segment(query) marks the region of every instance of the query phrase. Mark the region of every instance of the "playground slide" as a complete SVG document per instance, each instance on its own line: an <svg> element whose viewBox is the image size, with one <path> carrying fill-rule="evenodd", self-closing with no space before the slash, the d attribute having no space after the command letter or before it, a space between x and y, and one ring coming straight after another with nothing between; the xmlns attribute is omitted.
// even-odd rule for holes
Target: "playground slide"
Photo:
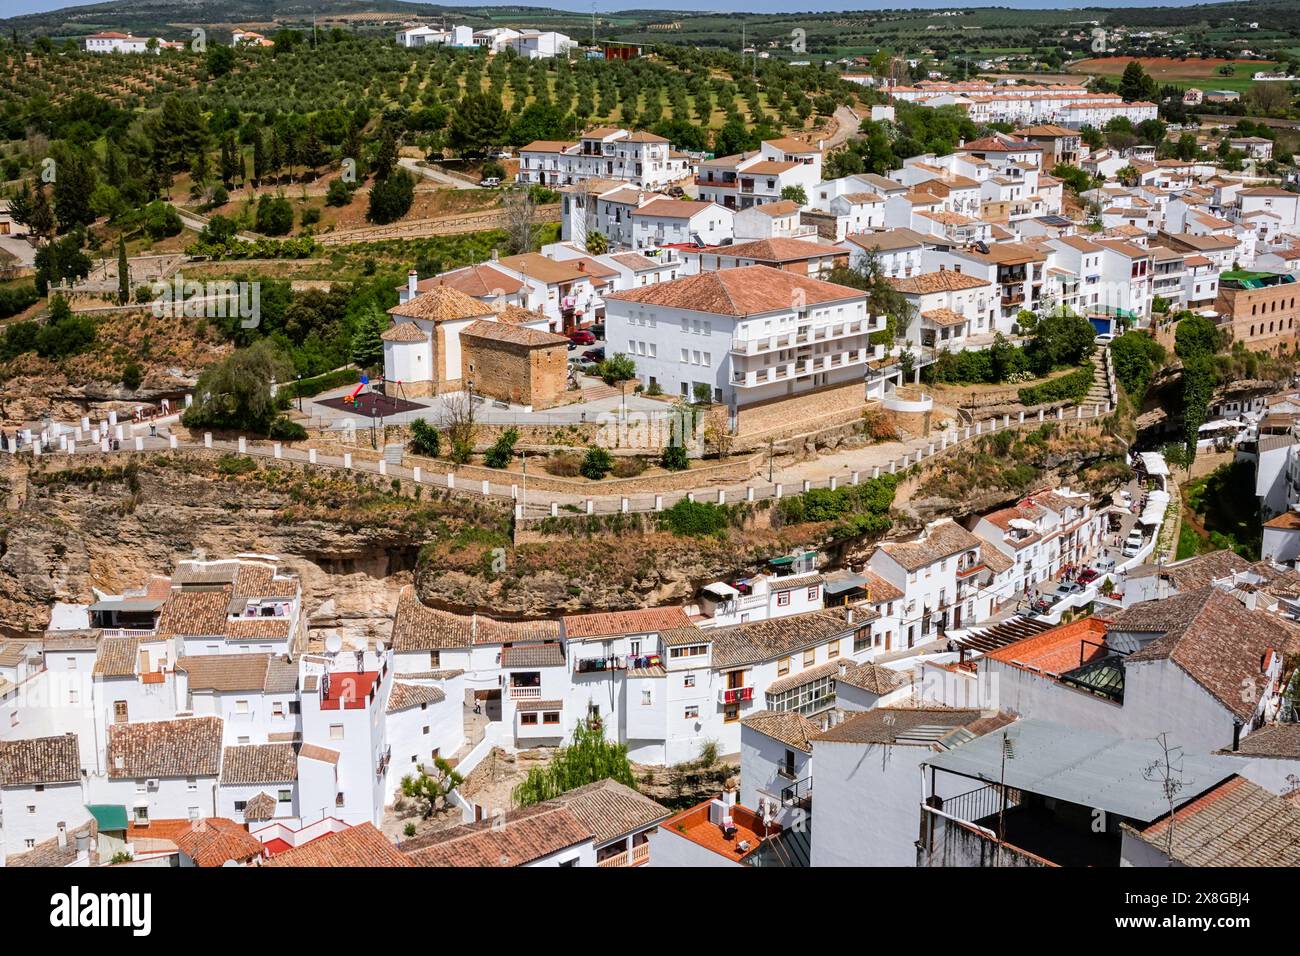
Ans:
<svg viewBox="0 0 1300 956"><path fill-rule="evenodd" d="M347 400L350 402L354 402L359 394L365 386L369 384L368 376L363 374L355 389L348 395Z"/></svg>

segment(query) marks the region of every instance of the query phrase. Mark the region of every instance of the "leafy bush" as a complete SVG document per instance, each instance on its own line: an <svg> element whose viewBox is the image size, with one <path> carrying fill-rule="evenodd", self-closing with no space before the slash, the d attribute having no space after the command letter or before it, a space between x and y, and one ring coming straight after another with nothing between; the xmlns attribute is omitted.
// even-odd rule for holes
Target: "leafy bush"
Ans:
<svg viewBox="0 0 1300 956"><path fill-rule="evenodd" d="M634 378L636 374L636 369L634 361L624 353L616 353L597 365L597 372L607 385L611 385Z"/></svg>
<svg viewBox="0 0 1300 956"><path fill-rule="evenodd" d="M60 296L52 301L49 320L36 332L34 345L37 353L43 358L58 359L80 353L89 347L95 339L96 325L91 317L73 313L66 301Z"/></svg>
<svg viewBox="0 0 1300 956"><path fill-rule="evenodd" d="M485 453L484 462L490 468L502 469L508 466L513 456L515 446L520 438L517 430L509 427Z"/></svg>
<svg viewBox="0 0 1300 956"><path fill-rule="evenodd" d="M317 224L321 218L321 209L317 207L304 207L301 212L300 217L300 226L305 227Z"/></svg>
<svg viewBox="0 0 1300 956"><path fill-rule="evenodd" d="M399 168L386 178L375 182L371 188L367 218L376 224L386 224L398 220L408 212L412 204L414 196L414 179L407 170Z"/></svg>
<svg viewBox="0 0 1300 956"><path fill-rule="evenodd" d="M285 197L264 194L258 202L255 218L255 230L271 236L286 235L293 228L293 208Z"/></svg>
<svg viewBox="0 0 1300 956"><path fill-rule="evenodd" d="M1022 405L1031 406L1054 402L1077 402L1083 399L1091 387L1093 380L1093 364L1088 362L1078 369L1055 379L1033 386L1023 388L1018 391L1018 399Z"/></svg>
<svg viewBox="0 0 1300 956"><path fill-rule="evenodd" d="M277 395L292 399L300 396L309 397L340 386L355 385L359 377L359 372L355 369L340 369L320 375L284 383L277 389Z"/></svg>
<svg viewBox="0 0 1300 956"><path fill-rule="evenodd" d="M689 460L686 448L682 445L669 445L662 450L660 462L661 467L670 471L679 471L686 470L689 466Z"/></svg>
<svg viewBox="0 0 1300 956"><path fill-rule="evenodd" d="M592 480L599 480L605 478L613 465L608 451L603 448L594 446L588 449L583 459L580 469L582 476Z"/></svg>
<svg viewBox="0 0 1300 956"><path fill-rule="evenodd" d="M39 300L34 283L18 286L0 289L0 319L8 318L25 310Z"/></svg>
<svg viewBox="0 0 1300 956"><path fill-rule="evenodd" d="M417 418L409 425L410 437L408 444L409 449L415 454L430 457L436 457L440 452L440 437L438 431L423 418Z"/></svg>
<svg viewBox="0 0 1300 956"><path fill-rule="evenodd" d="M1165 359L1165 349L1150 336L1140 331L1129 331L1113 340L1109 347L1116 378L1126 393L1140 401L1144 395L1156 369L1162 365Z"/></svg>
<svg viewBox="0 0 1300 956"><path fill-rule="evenodd" d="M348 205L352 197L352 191L343 179L334 179L330 183L326 193L325 201L327 205L338 207Z"/></svg>
<svg viewBox="0 0 1300 956"><path fill-rule="evenodd" d="M269 430L269 435L272 439L284 441L294 441L305 440L308 436L304 427L286 416L282 415L272 421Z"/></svg>
<svg viewBox="0 0 1300 956"><path fill-rule="evenodd" d="M121 382L124 388L133 391L140 387L143 377L143 371L140 365L135 362L130 362L123 368L122 373Z"/></svg>
<svg viewBox="0 0 1300 956"><path fill-rule="evenodd" d="M687 499L681 499L676 504L660 513L659 520L661 527L681 536L703 537L722 534L730 524L727 507L703 502L693 502Z"/></svg>

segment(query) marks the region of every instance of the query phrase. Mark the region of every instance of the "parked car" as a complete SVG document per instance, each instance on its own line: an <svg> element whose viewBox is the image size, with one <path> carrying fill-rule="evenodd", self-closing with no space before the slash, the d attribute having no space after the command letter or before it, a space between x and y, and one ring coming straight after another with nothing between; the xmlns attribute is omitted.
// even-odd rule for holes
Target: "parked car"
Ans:
<svg viewBox="0 0 1300 956"><path fill-rule="evenodd" d="M1116 567L1117 563L1113 557L1105 556L1095 561L1092 569L1100 576L1113 572Z"/></svg>
<svg viewBox="0 0 1300 956"><path fill-rule="evenodd" d="M1076 579L1079 584L1086 587L1101 576L1101 572L1092 567L1088 567L1079 572Z"/></svg>
<svg viewBox="0 0 1300 956"><path fill-rule="evenodd" d="M499 177L486 177L480 181L480 186L483 188L497 188L501 186L501 181Z"/></svg>
<svg viewBox="0 0 1300 956"><path fill-rule="evenodd" d="M586 350L582 354L582 358L587 361L595 363L599 363L605 361L605 351L604 347L597 347Z"/></svg>
<svg viewBox="0 0 1300 956"><path fill-rule="evenodd" d="M680 198L686 194L681 186L674 185L667 188L666 193L669 196L673 198Z"/></svg>
<svg viewBox="0 0 1300 956"><path fill-rule="evenodd" d="M1056 601L1046 597L1041 597L1031 603L1029 607L1030 614L1046 615L1050 613Z"/></svg>
<svg viewBox="0 0 1300 956"><path fill-rule="evenodd" d="M1059 583L1054 592L1058 597L1063 598L1082 592L1085 587L1077 581Z"/></svg>
<svg viewBox="0 0 1300 956"><path fill-rule="evenodd" d="M1102 333L1095 337L1094 342L1097 346L1104 347L1110 344L1117 336L1113 333Z"/></svg>
<svg viewBox="0 0 1300 956"><path fill-rule="evenodd" d="M1122 554L1126 557L1135 557L1143 546L1143 537L1140 532L1134 531L1126 539L1122 549Z"/></svg>
<svg viewBox="0 0 1300 956"><path fill-rule="evenodd" d="M581 328L572 329L568 334L569 341L572 345L587 346L591 346L596 344L596 337L589 329Z"/></svg>
<svg viewBox="0 0 1300 956"><path fill-rule="evenodd" d="M606 336L606 325L602 322L598 322L593 324L590 328L593 334L599 339L604 339Z"/></svg>

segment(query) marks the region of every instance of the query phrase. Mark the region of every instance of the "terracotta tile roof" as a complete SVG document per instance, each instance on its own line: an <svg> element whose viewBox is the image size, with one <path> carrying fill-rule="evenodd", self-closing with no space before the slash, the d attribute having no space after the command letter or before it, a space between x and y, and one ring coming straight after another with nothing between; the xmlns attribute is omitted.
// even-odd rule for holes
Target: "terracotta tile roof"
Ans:
<svg viewBox="0 0 1300 956"><path fill-rule="evenodd" d="M57 836L38 843L31 849L23 853L7 855L5 863L6 868L58 868L69 867L76 863L79 856L76 845L77 836L88 836L90 841L89 862L91 866L99 866L97 843L98 825L92 816L88 821L75 828L68 828L67 838L61 847Z"/></svg>
<svg viewBox="0 0 1300 956"><path fill-rule="evenodd" d="M1027 140L1021 139L1003 134L1002 136L992 136L969 141L957 149L958 152L1019 152L1030 151L1041 152L1043 148Z"/></svg>
<svg viewBox="0 0 1300 956"><path fill-rule="evenodd" d="M300 757L311 759L330 764L337 764L340 758L339 752L331 749L312 744L303 744L298 751Z"/></svg>
<svg viewBox="0 0 1300 956"><path fill-rule="evenodd" d="M880 550L906 570L914 571L945 558L980 546L983 541L952 521L945 521L934 526L920 539L910 542L887 542L879 546Z"/></svg>
<svg viewBox="0 0 1300 956"><path fill-rule="evenodd" d="M774 659L852 632L856 625L847 623L846 608L832 608L806 613L710 629L708 633L713 643L712 666L717 670L732 668Z"/></svg>
<svg viewBox="0 0 1300 956"><path fill-rule="evenodd" d="M765 689L765 694L769 696L781 694L789 690L809 684L827 677L836 677L847 662L837 657L821 664L799 670L771 682Z"/></svg>
<svg viewBox="0 0 1300 956"><path fill-rule="evenodd" d="M1062 625L988 652L985 657L1022 669L1032 670L1055 676L1077 668L1085 663L1105 657L1109 652L1104 646L1108 623L1091 616Z"/></svg>
<svg viewBox="0 0 1300 956"><path fill-rule="evenodd" d="M654 200L635 210L630 214L634 217L649 217L683 219L688 219L708 209L713 203L705 201L699 201L680 199L660 198Z"/></svg>
<svg viewBox="0 0 1300 956"><path fill-rule="evenodd" d="M823 152L820 148L816 146L791 137L783 137L764 141L764 144L784 153L807 154Z"/></svg>
<svg viewBox="0 0 1300 956"><path fill-rule="evenodd" d="M811 739L822 730L819 725L796 711L784 711L762 710L753 713L741 720L742 727L753 730L781 743L807 753L812 753Z"/></svg>
<svg viewBox="0 0 1300 956"><path fill-rule="evenodd" d="M176 836L175 842L179 850L201 867L219 867L230 861L246 862L263 856L266 852L262 843L248 833L246 829L233 821L225 818L214 817L197 820L189 830Z"/></svg>
<svg viewBox="0 0 1300 956"><path fill-rule="evenodd" d="M112 724L108 730L108 775L110 779L139 778L217 776L222 754L222 719L215 717L193 717L140 723Z"/></svg>
<svg viewBox="0 0 1300 956"><path fill-rule="evenodd" d="M436 286L430 290L387 310L390 315L441 322L482 317L491 314L491 308L454 287L445 284Z"/></svg>
<svg viewBox="0 0 1300 956"><path fill-rule="evenodd" d="M563 347L567 349L568 341L564 336L523 325L517 325L496 321L489 321L480 319L472 322L461 331L462 337L478 338L526 348L546 348Z"/></svg>
<svg viewBox="0 0 1300 956"><path fill-rule="evenodd" d="M909 682L900 672L869 662L852 664L836 678L837 685L844 684L882 696L904 686Z"/></svg>
<svg viewBox="0 0 1300 956"><path fill-rule="evenodd" d="M560 153L570 148L578 146L577 142L536 140L520 148L520 152L535 152Z"/></svg>
<svg viewBox="0 0 1300 956"><path fill-rule="evenodd" d="M231 746L224 748L222 762L220 784L227 785L269 784L288 783L297 779L297 754L294 746L288 742Z"/></svg>
<svg viewBox="0 0 1300 956"><path fill-rule="evenodd" d="M404 842L402 849L413 865L435 867L506 867L526 864L593 839L593 831L569 808L556 802L546 802L524 809L507 812L502 818L456 827Z"/></svg>
<svg viewBox="0 0 1300 956"><path fill-rule="evenodd" d="M1264 527L1276 529L1291 530L1300 529L1300 513L1288 511L1278 515L1264 523Z"/></svg>
<svg viewBox="0 0 1300 956"><path fill-rule="evenodd" d="M248 822L264 822L274 819L275 813L278 807L278 800L263 790L245 802L244 819Z"/></svg>
<svg viewBox="0 0 1300 956"><path fill-rule="evenodd" d="M659 823L672 814L670 810L652 799L617 781L606 779L568 791L555 798L554 802L566 807L578 820L589 828L598 845L642 831Z"/></svg>
<svg viewBox="0 0 1300 956"><path fill-rule="evenodd" d="M518 278L508 275L486 264L477 264L450 271L418 282L416 288L417 294L429 291L440 284L453 288L475 298L479 298L502 294L512 294L519 291L523 284ZM407 289L407 285L396 286L399 291Z"/></svg>
<svg viewBox="0 0 1300 956"><path fill-rule="evenodd" d="M446 699L446 694L440 687L413 684L400 681L395 681L392 687L385 713L393 713L419 706L434 703L440 703Z"/></svg>
<svg viewBox="0 0 1300 956"><path fill-rule="evenodd" d="M175 592L163 607L158 621L157 633L159 637L186 636L224 636L227 630L228 608L233 597L233 586L215 590Z"/></svg>
<svg viewBox="0 0 1300 956"><path fill-rule="evenodd" d="M1212 867L1300 867L1300 808L1241 776L1235 775L1191 802L1140 830L1128 827L1137 837L1186 866Z"/></svg>
<svg viewBox="0 0 1300 956"><path fill-rule="evenodd" d="M1234 753L1252 757L1260 757L1300 759L1300 723L1278 723L1265 725L1248 733L1240 742L1235 751L1221 751L1225 753Z"/></svg>
<svg viewBox="0 0 1300 956"><path fill-rule="evenodd" d="M410 585L401 589L391 637L394 650L398 652L443 649L487 644L553 640L559 637L560 622L549 620L517 622L498 621L481 615L462 616L430 608L421 603Z"/></svg>
<svg viewBox="0 0 1300 956"><path fill-rule="evenodd" d="M620 140L621 142L636 143L669 143L668 139L646 131L637 131Z"/></svg>
<svg viewBox="0 0 1300 956"><path fill-rule="evenodd" d="M636 271L649 271L661 268L661 264L648 257L638 253L610 254L609 259L626 268Z"/></svg>
<svg viewBox="0 0 1300 956"><path fill-rule="evenodd" d="M1165 565L1144 565L1128 572L1127 577L1131 579L1153 576L1159 576L1170 581L1179 592L1188 592L1204 588L1213 582L1250 569L1252 564L1233 551L1224 549Z"/></svg>
<svg viewBox="0 0 1300 956"><path fill-rule="evenodd" d="M756 260L761 263L780 263L841 255L846 255L848 250L843 247L790 238L768 238L707 250L723 256Z"/></svg>
<svg viewBox="0 0 1300 956"><path fill-rule="evenodd" d="M299 583L297 578L292 576L277 576L275 567L261 562L239 561L233 583L233 595L237 598L297 597L299 593Z"/></svg>
<svg viewBox="0 0 1300 956"><path fill-rule="evenodd" d="M877 708L849 716L839 724L817 735L814 743L893 744L903 746L921 746L933 748L951 731L974 725L983 719L980 710L924 707L910 708Z"/></svg>
<svg viewBox="0 0 1300 956"><path fill-rule="evenodd" d="M810 587L824 583L824 577L819 573L804 574L770 578L768 584L771 591L775 592L779 591L794 590Z"/></svg>
<svg viewBox="0 0 1300 956"><path fill-rule="evenodd" d="M368 822L343 830L331 833L271 857L263 866L279 867L410 867L412 863L372 824Z"/></svg>
<svg viewBox="0 0 1300 956"><path fill-rule="evenodd" d="M429 334L421 329L415 322L405 321L398 321L379 336L381 340L387 342L425 342L430 340Z"/></svg>
<svg viewBox="0 0 1300 956"><path fill-rule="evenodd" d="M273 655L267 653L240 654L185 655L177 660L175 668L188 674L188 686L190 690L233 691L262 690L266 687L268 671Z"/></svg>
<svg viewBox="0 0 1300 956"><path fill-rule="evenodd" d="M501 655L501 667L506 668L529 667L549 667L564 666L565 662L563 647L560 642L547 642L549 643L514 645L503 647Z"/></svg>
<svg viewBox="0 0 1300 956"><path fill-rule="evenodd" d="M740 170L741 175L753 174L758 175L778 175L802 165L799 161L785 161L765 160L753 164Z"/></svg>
<svg viewBox="0 0 1300 956"><path fill-rule="evenodd" d="M704 273L606 295L606 301L621 300L736 317L790 309L796 293L801 293L809 305L852 299L863 299L865 294L859 290L794 274L764 265L753 265L733 269Z"/></svg>
<svg viewBox="0 0 1300 956"><path fill-rule="evenodd" d="M707 643L711 642L710 632L699 628L692 624L684 626L659 631L659 638L665 647Z"/></svg>
<svg viewBox="0 0 1300 956"><path fill-rule="evenodd" d="M877 204L885 201L879 194L872 192L856 192L842 195L840 198L852 204Z"/></svg>
<svg viewBox="0 0 1300 956"><path fill-rule="evenodd" d="M239 618L228 621L225 630L227 641L276 640L286 639L292 634L293 621L290 617L262 618Z"/></svg>
<svg viewBox="0 0 1300 956"><path fill-rule="evenodd" d="M563 700L521 700L516 703L516 709L521 712L558 711L563 709Z"/></svg>
<svg viewBox="0 0 1300 956"><path fill-rule="evenodd" d="M928 242L934 241L934 237L929 238L908 228L898 228L882 231L846 235L845 240L869 251L892 251L923 246Z"/></svg>
<svg viewBox="0 0 1300 956"><path fill-rule="evenodd" d="M968 321L965 317L947 308L942 308L920 312L921 318L940 327L955 327L963 325Z"/></svg>
<svg viewBox="0 0 1300 956"><path fill-rule="evenodd" d="M591 274L579 266L580 260L556 260L538 253L526 253L497 260L497 265L549 285L575 281L584 278L591 279Z"/></svg>
<svg viewBox="0 0 1300 956"><path fill-rule="evenodd" d="M1014 559L996 547L990 546L981 549L981 560L996 574L1003 573L1015 565Z"/></svg>
<svg viewBox="0 0 1300 956"><path fill-rule="evenodd" d="M655 633L688 626L690 622L683 608L676 606L624 611L605 612L577 615L566 615L561 620L564 637L570 640L643 633Z"/></svg>
<svg viewBox="0 0 1300 956"><path fill-rule="evenodd" d="M538 323L549 323L549 318L544 313L524 308L520 306L509 304L495 312L496 322L512 325L530 325Z"/></svg>
<svg viewBox="0 0 1300 956"><path fill-rule="evenodd" d="M873 604L902 599L904 595L903 591L879 575L867 569L862 575L866 580L865 587L868 601Z"/></svg>
<svg viewBox="0 0 1300 956"><path fill-rule="evenodd" d="M1246 720L1256 712L1256 698L1242 693L1242 688L1259 680L1269 651L1280 655L1296 639L1293 626L1266 612L1248 610L1239 601L1218 588L1208 587L1157 601L1144 602L1126 610L1111 623L1111 631L1154 634L1159 636L1126 658L1125 666L1160 660L1172 661L1232 713Z"/></svg>
<svg viewBox="0 0 1300 956"><path fill-rule="evenodd" d="M134 637L104 637L100 642L93 673L98 676L109 678L122 677L134 677L137 667L139 639Z"/></svg>
<svg viewBox="0 0 1300 956"><path fill-rule="evenodd" d="M80 756L77 736L71 734L0 741L0 787L71 783L80 781Z"/></svg>

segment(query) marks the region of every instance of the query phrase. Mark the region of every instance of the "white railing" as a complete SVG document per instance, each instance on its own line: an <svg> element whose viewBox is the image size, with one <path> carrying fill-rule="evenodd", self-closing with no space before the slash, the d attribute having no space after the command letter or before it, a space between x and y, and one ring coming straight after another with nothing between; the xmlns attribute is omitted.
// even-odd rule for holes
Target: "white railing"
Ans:
<svg viewBox="0 0 1300 956"><path fill-rule="evenodd" d="M513 686L509 688L509 695L512 700L541 700L541 687L523 687Z"/></svg>

